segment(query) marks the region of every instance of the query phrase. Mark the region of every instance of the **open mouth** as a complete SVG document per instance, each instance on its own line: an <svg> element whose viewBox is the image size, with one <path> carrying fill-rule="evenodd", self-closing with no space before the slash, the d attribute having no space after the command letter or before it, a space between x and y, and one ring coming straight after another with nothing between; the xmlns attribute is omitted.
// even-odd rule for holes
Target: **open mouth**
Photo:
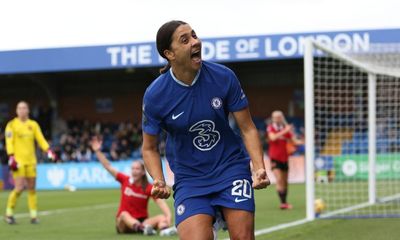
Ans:
<svg viewBox="0 0 400 240"><path fill-rule="evenodd" d="M201 53L200 49L198 50L196 50L191 53L191 59L195 61L196 62L200 62L201 60Z"/></svg>

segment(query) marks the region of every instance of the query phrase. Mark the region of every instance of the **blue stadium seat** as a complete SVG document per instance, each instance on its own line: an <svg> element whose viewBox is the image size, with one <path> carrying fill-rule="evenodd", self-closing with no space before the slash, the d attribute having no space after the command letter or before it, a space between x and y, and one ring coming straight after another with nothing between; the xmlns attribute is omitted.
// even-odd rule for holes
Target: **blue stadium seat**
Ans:
<svg viewBox="0 0 400 240"><path fill-rule="evenodd" d="M368 138L367 133L365 132L354 132L353 135L353 141L360 141L367 140Z"/></svg>
<svg viewBox="0 0 400 240"><path fill-rule="evenodd" d="M377 143L376 149L377 153L388 153L390 149L390 146L389 139L379 139L378 138Z"/></svg>
<svg viewBox="0 0 400 240"><path fill-rule="evenodd" d="M334 168L334 160L332 156L317 156L315 159L314 164L315 162L315 168L317 171L324 170L330 170Z"/></svg>
<svg viewBox="0 0 400 240"><path fill-rule="evenodd" d="M342 152L342 154L355 154L357 153L354 142L348 141L344 141L342 144L341 148Z"/></svg>
<svg viewBox="0 0 400 240"><path fill-rule="evenodd" d="M257 129L260 130L265 131L266 127L265 120L266 119L255 117L254 116L253 121Z"/></svg>

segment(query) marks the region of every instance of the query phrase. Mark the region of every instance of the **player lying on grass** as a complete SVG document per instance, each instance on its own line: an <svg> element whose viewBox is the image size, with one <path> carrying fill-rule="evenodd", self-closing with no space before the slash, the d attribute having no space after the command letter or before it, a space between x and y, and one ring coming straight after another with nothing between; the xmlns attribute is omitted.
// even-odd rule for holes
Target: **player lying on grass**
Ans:
<svg viewBox="0 0 400 240"><path fill-rule="evenodd" d="M131 168L131 176L129 176L117 171L117 169L113 168L108 160L102 152L101 153L102 141L96 137L91 140L91 147L95 152L98 159L106 170L121 184L121 197L120 204L116 219L116 228L118 233L143 233L146 235L151 235L156 234L155 228L159 230L161 235L167 235L166 232L170 234L175 231L170 228L171 222L171 212L164 199L153 198L163 213L163 214L152 217L148 217L148 202L151 195L152 185L148 181L143 163L140 161L133 162Z"/></svg>

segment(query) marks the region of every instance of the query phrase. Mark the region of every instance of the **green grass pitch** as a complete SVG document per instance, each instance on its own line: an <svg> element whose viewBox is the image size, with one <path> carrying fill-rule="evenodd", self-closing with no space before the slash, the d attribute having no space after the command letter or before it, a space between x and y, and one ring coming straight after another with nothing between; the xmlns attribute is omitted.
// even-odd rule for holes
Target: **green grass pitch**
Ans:
<svg viewBox="0 0 400 240"><path fill-rule="evenodd" d="M27 202L25 193L19 200L16 211L18 225L10 226L3 222L0 223L0 239L28 239L32 240L37 239L43 240L48 239L56 240L93 239L175 239L178 237L166 237L131 235L117 235L115 231L115 216L119 199L119 190L79 190L75 192L59 191L38 191L41 224L37 225L30 225L27 213ZM355 219L347 220L342 219L338 220L318 220L313 222L263 235L257 237L257 239L269 239L320 240L355 239L372 240L383 239L388 240L400 239L400 219ZM278 200L273 186L266 190L256 191L256 230L261 229L288 222L303 219L305 215L305 196L304 185L296 184L290 186L289 201L294 205L294 209L287 211L278 210ZM0 211L4 211L8 192L0 192ZM154 203L150 203L150 213L155 214L159 212ZM219 232L219 239L228 238L228 234L224 232ZM167 201L172 207L172 198Z"/></svg>

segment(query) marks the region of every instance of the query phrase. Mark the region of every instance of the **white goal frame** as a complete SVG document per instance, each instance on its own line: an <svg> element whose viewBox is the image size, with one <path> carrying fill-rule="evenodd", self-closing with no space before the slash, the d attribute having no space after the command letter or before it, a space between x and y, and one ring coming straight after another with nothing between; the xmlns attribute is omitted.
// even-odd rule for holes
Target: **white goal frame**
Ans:
<svg viewBox="0 0 400 240"><path fill-rule="evenodd" d="M316 215L314 207L315 196L314 163L315 156L314 127L314 55L319 50L331 57L346 63L357 69L361 72L368 74L368 163L369 175L368 184L368 202L363 203L346 208L333 211L324 215L323 217L333 216L336 214L346 212L373 205L377 202L376 187L376 87L377 75L388 75L400 78L400 73L390 68L376 66L364 63L354 59L343 53L335 51L312 39L307 39L305 46L304 59L304 78L305 100L305 144L306 148L305 152L306 156L306 217L308 221L314 220ZM394 198L388 197L386 201ZM380 202L386 199L379 199ZM394 196L397 198L400 196Z"/></svg>

